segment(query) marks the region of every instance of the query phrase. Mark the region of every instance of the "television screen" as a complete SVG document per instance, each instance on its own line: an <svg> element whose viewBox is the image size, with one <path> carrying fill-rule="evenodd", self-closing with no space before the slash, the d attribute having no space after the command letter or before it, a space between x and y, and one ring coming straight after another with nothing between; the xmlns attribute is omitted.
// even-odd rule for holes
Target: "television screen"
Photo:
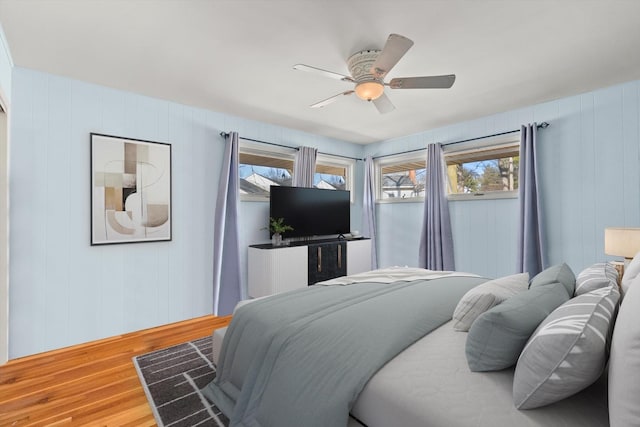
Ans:
<svg viewBox="0 0 640 427"><path fill-rule="evenodd" d="M294 230L284 233L284 238L319 236L350 233L350 191L312 188L277 186L270 186L270 218L284 218L284 224L292 226Z"/></svg>

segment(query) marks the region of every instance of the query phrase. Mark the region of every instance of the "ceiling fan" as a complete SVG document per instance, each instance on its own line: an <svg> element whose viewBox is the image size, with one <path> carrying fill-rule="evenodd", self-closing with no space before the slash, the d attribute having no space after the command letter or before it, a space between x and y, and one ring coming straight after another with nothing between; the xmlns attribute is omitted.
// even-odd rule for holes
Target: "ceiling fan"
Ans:
<svg viewBox="0 0 640 427"><path fill-rule="evenodd" d="M391 79L388 83L384 82L384 78L388 73L405 54L413 44L412 40L397 34L390 34L382 50L364 50L351 55L346 62L351 76L341 74L302 64L294 65L294 69L314 73L339 80L355 83L354 89L348 90L311 105L311 109L323 107L335 101L342 96L350 95L354 93L360 98L367 101L372 101L379 112L383 114L395 110L394 106L384 92L384 87L388 86L392 89L419 89L450 88L455 81L455 74L437 76L405 77Z"/></svg>

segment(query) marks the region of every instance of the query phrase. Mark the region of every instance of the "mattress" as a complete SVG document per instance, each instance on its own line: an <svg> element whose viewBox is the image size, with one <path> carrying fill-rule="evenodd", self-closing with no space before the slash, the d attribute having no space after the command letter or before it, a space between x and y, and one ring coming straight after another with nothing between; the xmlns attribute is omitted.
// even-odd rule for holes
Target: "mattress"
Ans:
<svg viewBox="0 0 640 427"><path fill-rule="evenodd" d="M495 372L471 372L467 365L465 354L465 340L468 333L453 331L452 322L448 322L415 343L389 362L371 378L359 396L351 413L369 427L401 426L406 427L503 427L552 426L556 427L587 426L608 426L607 383L606 374L587 389L563 401L541 408L529 410L519 410L514 407L512 399L513 368Z"/></svg>

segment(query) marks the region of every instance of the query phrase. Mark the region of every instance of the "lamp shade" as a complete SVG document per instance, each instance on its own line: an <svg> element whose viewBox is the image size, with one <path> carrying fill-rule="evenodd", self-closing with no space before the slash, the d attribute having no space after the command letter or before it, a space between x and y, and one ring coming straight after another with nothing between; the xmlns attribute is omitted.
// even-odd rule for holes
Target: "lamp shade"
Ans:
<svg viewBox="0 0 640 427"><path fill-rule="evenodd" d="M633 258L640 250L640 228L623 228L609 227L605 229L605 234L604 238L605 242L605 253L609 255L620 256L627 258Z"/></svg>

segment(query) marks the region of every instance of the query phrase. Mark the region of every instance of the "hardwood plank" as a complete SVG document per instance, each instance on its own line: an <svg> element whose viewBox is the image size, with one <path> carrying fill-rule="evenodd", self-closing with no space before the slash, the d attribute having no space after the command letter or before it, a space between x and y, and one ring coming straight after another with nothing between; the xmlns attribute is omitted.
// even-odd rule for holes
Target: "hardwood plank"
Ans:
<svg viewBox="0 0 640 427"><path fill-rule="evenodd" d="M214 329L227 326L232 317L203 316L203 317L118 336L12 360L0 368L0 426L30 426L34 425L61 426L99 425L104 426L155 426L155 421L132 361L134 356L210 335Z"/></svg>

